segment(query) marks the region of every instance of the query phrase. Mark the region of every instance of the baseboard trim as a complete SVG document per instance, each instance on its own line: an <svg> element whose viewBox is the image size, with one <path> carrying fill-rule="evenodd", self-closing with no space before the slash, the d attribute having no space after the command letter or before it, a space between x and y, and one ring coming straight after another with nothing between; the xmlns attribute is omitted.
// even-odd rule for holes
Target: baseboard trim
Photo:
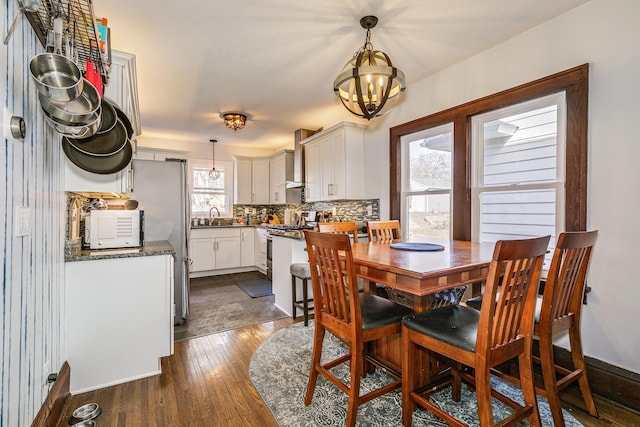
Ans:
<svg viewBox="0 0 640 427"><path fill-rule="evenodd" d="M587 373L589 382L592 392L603 398L640 413L640 374L635 373L588 356L585 356L585 363L587 366ZM568 369L572 368L572 364L570 352L566 349L560 347L554 346L554 357L557 364ZM571 386L577 386L577 383Z"/></svg>
<svg viewBox="0 0 640 427"><path fill-rule="evenodd" d="M61 418L67 405L69 405L71 397L70 390L70 365L65 361L59 372L56 380L53 384L38 413L31 426L34 427L51 427L63 425Z"/></svg>

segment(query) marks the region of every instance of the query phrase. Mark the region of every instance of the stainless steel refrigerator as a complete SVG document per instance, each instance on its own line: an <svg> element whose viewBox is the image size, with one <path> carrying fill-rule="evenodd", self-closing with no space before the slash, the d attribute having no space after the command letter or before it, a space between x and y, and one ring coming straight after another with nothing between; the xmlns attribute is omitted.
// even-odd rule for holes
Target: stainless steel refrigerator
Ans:
<svg viewBox="0 0 640 427"><path fill-rule="evenodd" d="M144 209L144 241L163 240L168 240L175 249L174 266L174 289L175 303L174 324L182 324L189 316L189 294L190 290L189 271L188 241L190 229L191 206L188 175L187 161L182 159L168 159L164 161L155 161L134 159L132 163L133 179L133 190L130 194L131 198L139 201L139 209Z"/></svg>

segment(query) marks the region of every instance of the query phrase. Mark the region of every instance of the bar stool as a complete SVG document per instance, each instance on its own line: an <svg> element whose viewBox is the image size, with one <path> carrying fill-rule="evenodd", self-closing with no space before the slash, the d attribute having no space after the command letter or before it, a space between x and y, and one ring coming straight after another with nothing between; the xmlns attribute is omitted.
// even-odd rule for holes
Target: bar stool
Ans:
<svg viewBox="0 0 640 427"><path fill-rule="evenodd" d="M290 273L292 277L292 317L295 321L297 317L297 309L300 308L304 314L304 325L308 326L309 315L313 313L313 299L309 298L308 285L309 281L311 278L309 263L294 263L290 265ZM298 300L297 293L297 279L302 279L302 299Z"/></svg>

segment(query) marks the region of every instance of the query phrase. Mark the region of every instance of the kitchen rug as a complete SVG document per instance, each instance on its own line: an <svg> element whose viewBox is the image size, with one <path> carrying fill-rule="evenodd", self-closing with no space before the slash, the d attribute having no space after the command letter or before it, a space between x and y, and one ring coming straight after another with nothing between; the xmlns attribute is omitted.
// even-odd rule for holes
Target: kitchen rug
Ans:
<svg viewBox="0 0 640 427"><path fill-rule="evenodd" d="M305 406L303 402L310 368L314 326L312 320L307 328L300 322L278 331L266 339L254 353L249 366L249 377L280 427L305 426L342 426L346 417L347 396L323 377L319 376L311 406ZM356 426L401 426L401 390L397 389L392 392L361 405L358 409ZM432 401L471 426L479 425L475 395L462 386L462 400L454 403L451 399L451 389L449 387L432 394ZM348 352L346 347L328 332L325 338L322 362ZM448 426L445 422L429 412L418 409L413 414L413 426ZM363 378L361 394L390 381L390 377L380 371ZM491 377L492 386L517 401L523 401L520 389L497 378ZM553 426L552 416L546 399L538 397L542 426ZM494 399L493 410L495 419L502 419L513 411ZM563 409L566 427L577 427L583 425ZM341 378L349 378L348 365L332 369ZM524 420L517 425L528 426L528 420Z"/></svg>
<svg viewBox="0 0 640 427"><path fill-rule="evenodd" d="M248 295L253 298L261 297L273 294L272 293L272 283L265 279L256 279L252 280L239 281L235 284L241 289Z"/></svg>

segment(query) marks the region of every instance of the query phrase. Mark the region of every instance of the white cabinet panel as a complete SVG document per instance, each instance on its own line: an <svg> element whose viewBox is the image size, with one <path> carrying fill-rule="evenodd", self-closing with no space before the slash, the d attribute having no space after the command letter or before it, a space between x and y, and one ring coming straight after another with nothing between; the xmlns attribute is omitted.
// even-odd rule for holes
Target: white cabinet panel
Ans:
<svg viewBox="0 0 640 427"><path fill-rule="evenodd" d="M160 373L160 357L173 354L173 257L169 255L153 256L69 262L65 263L66 284L65 288L66 312L65 358L72 367L70 390L74 394L104 387Z"/></svg>
<svg viewBox="0 0 640 427"><path fill-rule="evenodd" d="M242 267L255 266L255 229L251 227L249 228L244 228L240 230L241 234L240 245L240 262Z"/></svg>
<svg viewBox="0 0 640 427"><path fill-rule="evenodd" d="M237 156L234 160L235 166L235 204L252 204L252 195L253 191L252 186L252 162L251 158L241 157Z"/></svg>
<svg viewBox="0 0 640 427"><path fill-rule="evenodd" d="M268 233L266 229L262 228L255 228L255 248L254 252L255 260L255 264L258 270L264 274L266 274L267 266L267 241Z"/></svg>
<svg viewBox="0 0 640 427"><path fill-rule="evenodd" d="M364 168L364 126L344 122L316 134L303 141L305 147L306 201L321 201L351 199L363 199L365 195Z"/></svg>
<svg viewBox="0 0 640 427"><path fill-rule="evenodd" d="M216 268L216 258L215 256L216 238L191 238L190 240L190 247L189 254L191 261L190 271L201 271L212 270Z"/></svg>
<svg viewBox="0 0 640 427"><path fill-rule="evenodd" d="M253 234L253 228L230 228L214 228L192 229L189 241L191 263L190 272L197 272L235 268L243 266L242 261L242 233L249 231ZM252 239L248 244L252 251L254 244Z"/></svg>
<svg viewBox="0 0 640 427"><path fill-rule="evenodd" d="M270 158L254 158L252 161L252 204L269 204L270 200L269 196L270 192L270 185L269 181L270 175L269 166Z"/></svg>

